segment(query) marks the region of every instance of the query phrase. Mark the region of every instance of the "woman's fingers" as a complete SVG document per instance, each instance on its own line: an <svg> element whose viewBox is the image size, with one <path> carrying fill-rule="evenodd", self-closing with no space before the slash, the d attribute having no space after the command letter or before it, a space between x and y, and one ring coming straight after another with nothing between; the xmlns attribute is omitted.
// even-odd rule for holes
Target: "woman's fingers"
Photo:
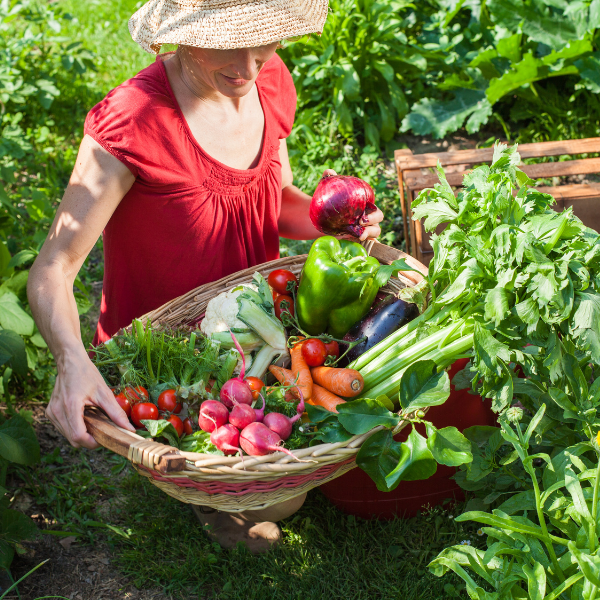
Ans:
<svg viewBox="0 0 600 600"><path fill-rule="evenodd" d="M117 425L122 428L135 432L135 429L129 420L126 414L116 401L114 396L108 387L105 386L106 390L101 394L98 400L98 406L103 409L111 420Z"/></svg>
<svg viewBox="0 0 600 600"><path fill-rule="evenodd" d="M372 225L365 228L362 235L360 237L360 241L365 241L366 239L379 237L381 233L381 228L377 223L376 225Z"/></svg>
<svg viewBox="0 0 600 600"><path fill-rule="evenodd" d="M338 175L337 174L333 169L327 169L323 172L323 176L321 177L326 177Z"/></svg>
<svg viewBox="0 0 600 600"><path fill-rule="evenodd" d="M369 238L377 238L381 233L381 229L379 223L383 222L384 214L380 209L376 208L376 210L366 215L361 219L361 223L365 228L362 235L360 236L360 240L363 241Z"/></svg>

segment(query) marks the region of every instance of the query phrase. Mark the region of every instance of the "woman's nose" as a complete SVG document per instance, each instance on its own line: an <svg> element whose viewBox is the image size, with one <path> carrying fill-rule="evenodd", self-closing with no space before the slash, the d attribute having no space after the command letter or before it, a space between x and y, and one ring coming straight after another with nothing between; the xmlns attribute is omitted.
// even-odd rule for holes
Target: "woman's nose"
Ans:
<svg viewBox="0 0 600 600"><path fill-rule="evenodd" d="M255 79L260 69L260 64L252 48L246 48L244 49L239 49L236 55L234 62L232 66L240 77L247 80Z"/></svg>

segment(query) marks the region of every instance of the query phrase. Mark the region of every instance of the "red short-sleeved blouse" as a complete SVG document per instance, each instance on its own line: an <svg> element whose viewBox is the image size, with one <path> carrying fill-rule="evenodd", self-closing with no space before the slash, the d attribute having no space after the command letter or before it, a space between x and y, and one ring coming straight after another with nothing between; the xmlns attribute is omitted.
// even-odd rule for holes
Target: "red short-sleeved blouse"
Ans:
<svg viewBox="0 0 600 600"><path fill-rule="evenodd" d="M195 140L177 103L160 59L109 93L87 116L84 131L127 166L137 179L110 219L103 234L105 266L101 311L94 343L104 341L135 318L198 286L279 256L278 220L281 202L281 165L278 154L279 140L287 137L292 129L296 105L296 93L289 71L276 54L264 66L256 81L265 121L262 152L258 166L248 170L233 169L208 156Z"/></svg>

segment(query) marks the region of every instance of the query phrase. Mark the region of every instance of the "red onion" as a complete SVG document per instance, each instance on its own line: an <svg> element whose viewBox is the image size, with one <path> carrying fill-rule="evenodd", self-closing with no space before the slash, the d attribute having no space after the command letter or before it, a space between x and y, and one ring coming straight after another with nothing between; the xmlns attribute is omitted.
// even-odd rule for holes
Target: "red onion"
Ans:
<svg viewBox="0 0 600 600"><path fill-rule="evenodd" d="M314 226L321 232L328 235L349 234L359 238L365 230L360 221L376 210L373 189L364 181L358 178L349 176L325 175L320 181L314 193L310 207L310 218Z"/></svg>

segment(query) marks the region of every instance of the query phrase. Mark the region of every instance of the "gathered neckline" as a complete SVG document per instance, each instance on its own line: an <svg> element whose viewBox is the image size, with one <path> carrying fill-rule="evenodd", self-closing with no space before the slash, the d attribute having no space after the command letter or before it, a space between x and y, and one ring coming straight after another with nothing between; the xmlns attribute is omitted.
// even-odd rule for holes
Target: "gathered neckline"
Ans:
<svg viewBox="0 0 600 600"><path fill-rule="evenodd" d="M179 118L190 141L206 160L223 170L240 175L253 176L263 171L267 162L268 134L270 130L269 120L266 107L264 102L263 93L259 85L258 76L255 82L264 119L264 127L263 136L258 164L254 167L249 169L237 169L221 162L206 152L198 142L192 132L174 93L167 74L164 60L166 56L173 53L166 53L156 57L156 61L160 63L160 72L169 95L177 110Z"/></svg>

